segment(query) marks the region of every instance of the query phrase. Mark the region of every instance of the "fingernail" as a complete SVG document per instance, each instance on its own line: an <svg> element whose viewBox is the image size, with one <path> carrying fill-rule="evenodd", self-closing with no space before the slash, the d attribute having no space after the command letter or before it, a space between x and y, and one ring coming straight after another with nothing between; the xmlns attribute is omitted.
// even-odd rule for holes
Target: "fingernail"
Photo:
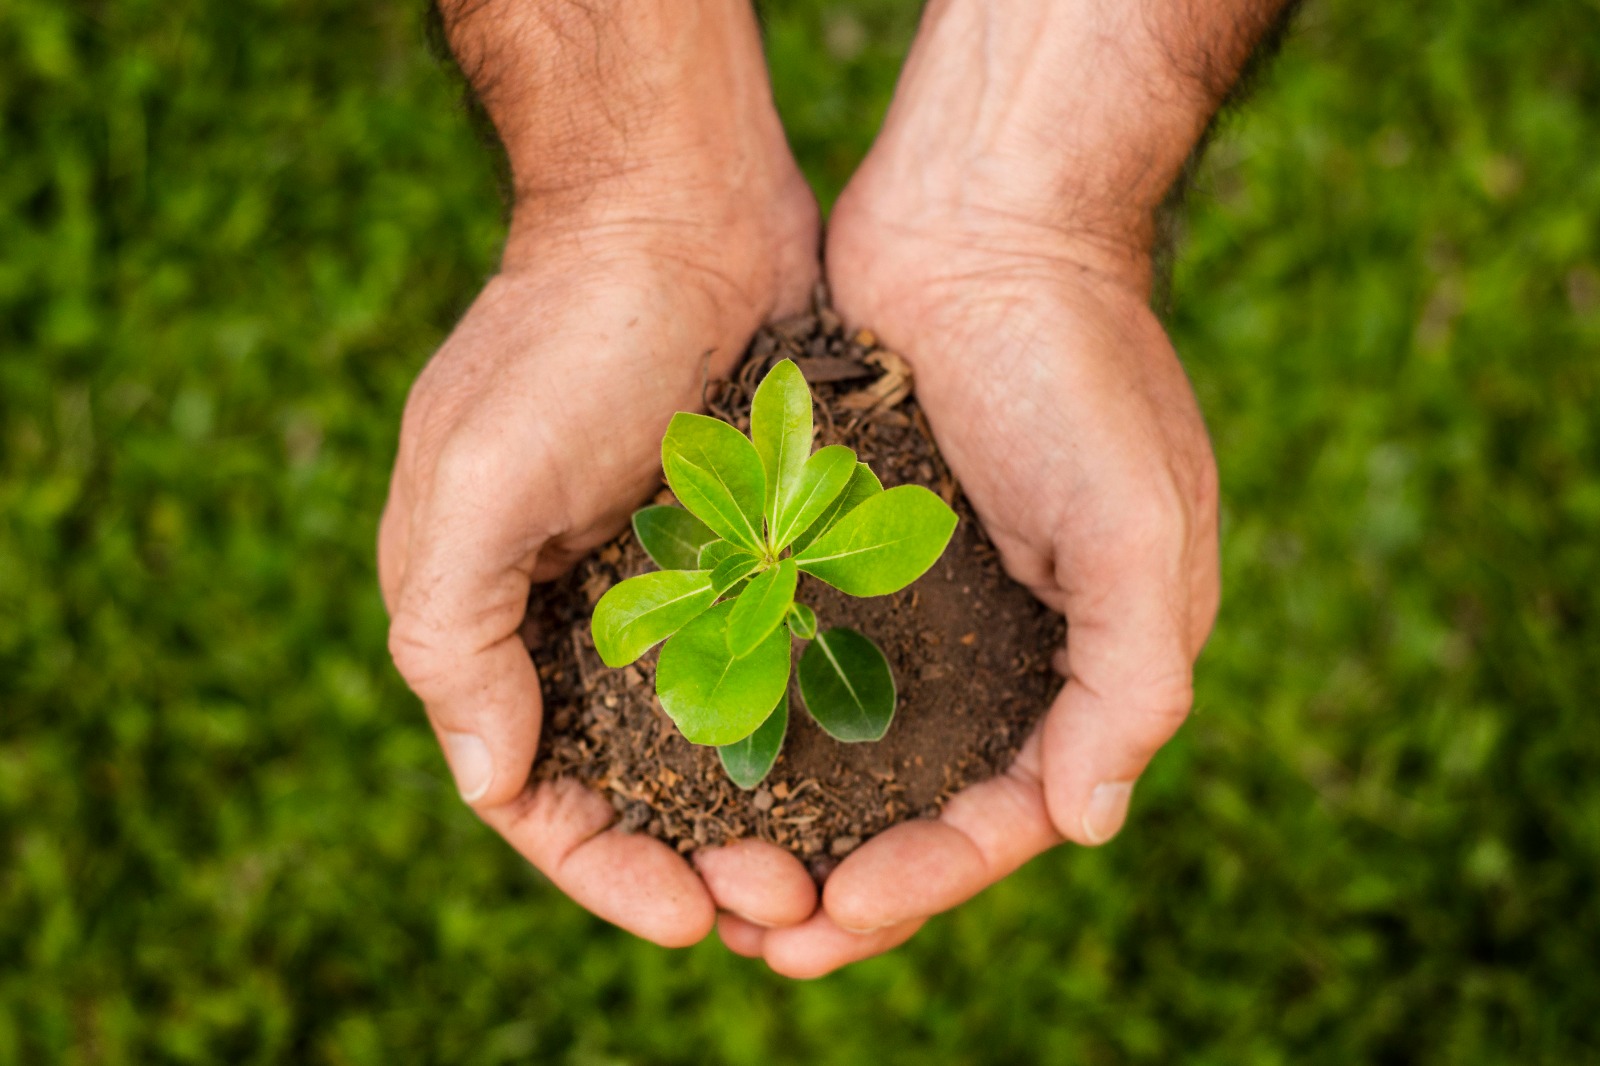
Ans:
<svg viewBox="0 0 1600 1066"><path fill-rule="evenodd" d="M1082 820L1084 834L1089 843L1097 845L1110 840L1121 828L1126 818L1134 782L1103 782L1095 787Z"/></svg>
<svg viewBox="0 0 1600 1066"><path fill-rule="evenodd" d="M482 798L488 791L493 779L494 771L492 757L485 742L475 734L445 731L443 735L447 760L463 800L470 804Z"/></svg>
<svg viewBox="0 0 1600 1066"><path fill-rule="evenodd" d="M854 935L863 936L873 933L887 926L881 924L867 927L851 927L835 921L835 924L843 931Z"/></svg>

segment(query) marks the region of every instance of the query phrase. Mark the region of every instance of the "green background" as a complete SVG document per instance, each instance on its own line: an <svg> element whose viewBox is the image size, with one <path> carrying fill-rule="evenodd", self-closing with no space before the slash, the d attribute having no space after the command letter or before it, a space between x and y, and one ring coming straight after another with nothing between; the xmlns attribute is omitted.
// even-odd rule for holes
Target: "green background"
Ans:
<svg viewBox="0 0 1600 1066"><path fill-rule="evenodd" d="M6 0L0 22L0 1063L774 1063L1580 1063L1600 1055L1600 84L1600 8L1592 1L1314 2L1253 102L1222 132L1186 214L1170 322L1214 431L1224 483L1226 605L1199 674L1198 714L1153 766L1125 837L1100 852L1061 849L928 929L905 949L813 984L787 983L711 943L673 954L628 938L564 902L458 803L421 715L388 665L370 549L406 386L494 264L501 223L492 161L465 120L452 77L429 57L416 4L317 0ZM777 89L798 153L828 199L870 141L915 16L912 2L776 0L766 10Z"/></svg>

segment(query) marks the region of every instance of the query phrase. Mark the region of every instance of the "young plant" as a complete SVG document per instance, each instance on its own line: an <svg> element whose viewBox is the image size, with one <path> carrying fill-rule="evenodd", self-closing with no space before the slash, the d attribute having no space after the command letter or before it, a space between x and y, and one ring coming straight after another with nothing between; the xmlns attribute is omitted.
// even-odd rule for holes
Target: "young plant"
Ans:
<svg viewBox="0 0 1600 1066"><path fill-rule="evenodd" d="M806 709L827 733L845 742L876 741L886 733L895 711L896 688L888 660L872 639L845 627L818 632L815 611L795 599L799 574L807 573L851 596L868 597L896 593L920 576L943 554L958 517L937 495L918 485L885 490L876 475L847 447L832 445L814 452L811 392L796 364L786 359L772 368L753 397L750 438L718 419L687 413L675 414L663 441L662 456L667 483L684 507L652 506L635 513L632 525L643 548L662 569L617 583L597 603L591 626L596 649L608 667L624 667L665 639L656 667L656 692L667 714L691 743L717 746L730 777L742 788L755 788L775 762L787 727L792 638L809 642L799 660L798 679Z"/></svg>

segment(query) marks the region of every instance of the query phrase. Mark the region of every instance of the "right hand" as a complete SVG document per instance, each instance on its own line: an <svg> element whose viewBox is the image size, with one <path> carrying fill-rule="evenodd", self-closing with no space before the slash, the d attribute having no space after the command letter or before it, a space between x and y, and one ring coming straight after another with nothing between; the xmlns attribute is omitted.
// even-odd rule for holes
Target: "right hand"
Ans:
<svg viewBox="0 0 1600 1066"><path fill-rule="evenodd" d="M815 909L816 890L801 863L776 847L750 841L696 855L700 876L663 842L611 828L614 810L603 797L569 780L535 785L529 782L543 711L536 671L518 635L532 584L551 579L618 532L658 483L660 439L673 412L698 408L704 376L727 372L764 318L802 311L815 276L816 212L803 181L790 163L776 194L739 209L726 190L692 189L697 207L673 214L656 204L513 230L512 253L417 380L405 408L392 483L379 534L379 575L391 619L390 649L401 675L422 700L464 800L533 864L582 906L632 932L668 947L693 943L708 933L719 909L768 927L797 924Z"/></svg>

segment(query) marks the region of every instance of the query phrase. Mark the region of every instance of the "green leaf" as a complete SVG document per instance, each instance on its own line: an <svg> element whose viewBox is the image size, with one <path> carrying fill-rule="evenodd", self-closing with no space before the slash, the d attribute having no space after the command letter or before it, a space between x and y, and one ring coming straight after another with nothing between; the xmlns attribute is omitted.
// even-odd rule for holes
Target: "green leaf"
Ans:
<svg viewBox="0 0 1600 1066"><path fill-rule="evenodd" d="M715 418L680 412L673 417L662 445L663 466L669 486L682 504L720 536L755 552L761 548L762 511L767 482L759 457L750 441L734 427Z"/></svg>
<svg viewBox="0 0 1600 1066"><path fill-rule="evenodd" d="M892 673L884 654L872 640L851 629L841 627L822 632L808 645L799 663L799 683L806 707L818 724L835 739L846 742L878 741L886 734L895 710L896 692Z"/></svg>
<svg viewBox="0 0 1600 1066"><path fill-rule="evenodd" d="M740 581L755 571L760 565L760 559L751 553L740 551L730 555L710 572L710 582L717 596L721 596Z"/></svg>
<svg viewBox="0 0 1600 1066"><path fill-rule="evenodd" d="M777 520L769 528L769 542L774 551L781 550L812 524L843 492L854 475L857 465L855 454L847 447L832 445L820 450L807 461L786 497L779 499Z"/></svg>
<svg viewBox="0 0 1600 1066"><path fill-rule="evenodd" d="M664 708L687 740L697 744L723 746L744 739L758 728L787 689L790 667L789 635L781 629L774 630L752 653L737 659L728 651L727 624L734 605L730 600L710 608L672 636L662 649L656 668L657 693Z"/></svg>
<svg viewBox="0 0 1600 1066"><path fill-rule="evenodd" d="M715 540L701 548L697 569L713 570L732 556L742 553L748 554L745 549L741 548L737 545L723 540Z"/></svg>
<svg viewBox="0 0 1600 1066"><path fill-rule="evenodd" d="M717 595L708 571L663 570L652 572L628 579L610 588L597 603L590 625L596 648L606 665L615 668L630 664L651 647L670 636L710 607Z"/></svg>
<svg viewBox="0 0 1600 1066"><path fill-rule="evenodd" d="M781 749L788 723L788 697L786 691L766 720L753 734L743 740L718 748L722 764L729 776L738 787L747 790L754 789L769 773Z"/></svg>
<svg viewBox="0 0 1600 1066"><path fill-rule="evenodd" d="M751 437L766 477L764 511L769 529L775 528L784 501L792 495L811 452L813 433L812 399L809 388L796 364L786 358L773 366L754 393L751 414Z"/></svg>
<svg viewBox="0 0 1600 1066"><path fill-rule="evenodd" d="M858 463L846 488L793 542L794 552L800 552L815 539L837 522L839 518L848 513L865 500L883 491L882 485L878 478L865 463Z"/></svg>
<svg viewBox="0 0 1600 1066"><path fill-rule="evenodd" d="M634 512L632 524L636 537L650 558L662 569L679 570L700 569L699 558L705 546L717 540L715 532L683 508L672 506L650 506Z"/></svg>
<svg viewBox="0 0 1600 1066"><path fill-rule="evenodd" d="M956 527L957 515L926 487L906 485L870 496L794 557L800 569L853 596L876 596L897 592L923 574L940 557Z"/></svg>
<svg viewBox="0 0 1600 1066"><path fill-rule="evenodd" d="M752 579L735 601L728 628L729 650L737 657L742 657L753 650L783 623L794 596L799 573L792 559L786 559Z"/></svg>
<svg viewBox="0 0 1600 1066"><path fill-rule="evenodd" d="M790 605L786 621L791 632L796 638L808 640L815 636L817 627L816 613L808 606L802 603L795 602Z"/></svg>

